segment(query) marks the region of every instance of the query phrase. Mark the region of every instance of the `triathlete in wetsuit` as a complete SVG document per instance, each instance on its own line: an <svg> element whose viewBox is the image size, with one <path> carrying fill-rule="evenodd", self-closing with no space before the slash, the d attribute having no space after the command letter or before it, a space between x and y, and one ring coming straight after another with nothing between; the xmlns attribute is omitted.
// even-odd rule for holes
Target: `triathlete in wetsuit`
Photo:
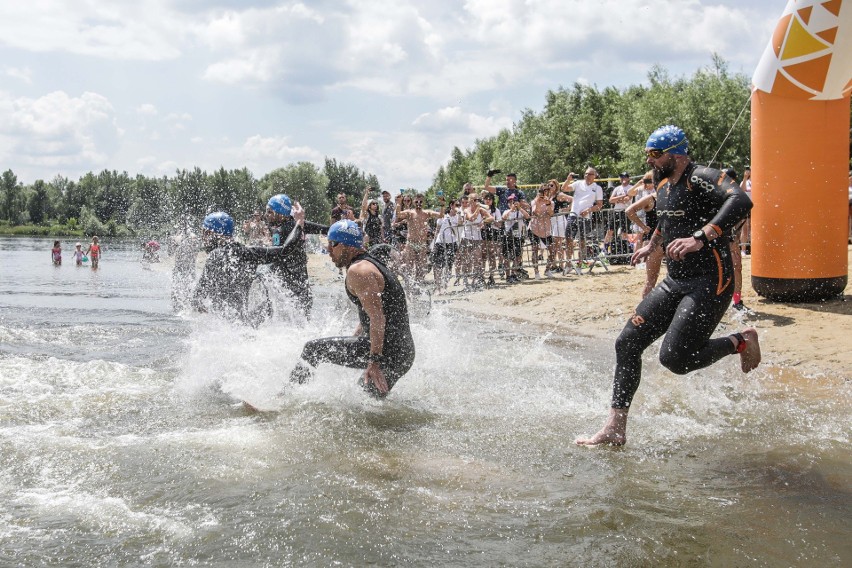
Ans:
<svg viewBox="0 0 852 568"><path fill-rule="evenodd" d="M296 298L305 316L309 318L312 307L313 298L308 277L307 265L308 259L304 244L304 234L327 234L328 226L308 221L304 221L298 240L300 246L295 247L285 256L276 257L270 264L273 273L280 281ZM267 204L266 218L273 241L273 245L277 246L291 238L297 224L291 214L293 208L291 199L282 193L270 198Z"/></svg>
<svg viewBox="0 0 852 568"><path fill-rule="evenodd" d="M634 265L649 256L653 249L663 245L667 256L668 276L641 301L616 341L616 365L610 417L603 429L590 439L578 439L576 443L592 445L602 443L621 445L626 441L627 412L640 381L643 351L665 333L660 352L660 362L674 373L683 374L705 367L727 355L740 353L742 370L746 373L756 367L761 358L756 330L750 328L727 337L709 339L730 303L733 291L733 269L730 256L728 233L733 226L747 215L752 205L745 193L719 170L696 165L688 157L688 142L682 130L673 126L665 126L654 132L646 144L647 163L653 167L660 181L657 193L658 224L651 241L635 252L630 261Z"/></svg>
<svg viewBox="0 0 852 568"><path fill-rule="evenodd" d="M261 310L251 311L248 302L249 290L256 276L256 270L259 265L282 261L290 255L303 248L301 241L301 222L304 214L300 209L293 212L300 217L288 240L279 247L247 247L232 240L234 221L227 213L219 212L208 215L202 223L204 246L209 253L199 280L196 285L192 300L193 309L204 312L212 311L228 318L235 318L251 325L257 325L268 315L266 305Z"/></svg>
<svg viewBox="0 0 852 568"><path fill-rule="evenodd" d="M373 396L383 397L410 368L414 361L415 349L409 325L407 305L403 288L396 276L378 259L363 249L363 233L353 220L341 220L331 226L328 233L328 250L334 264L340 268L348 268L345 284L347 294L358 310L359 324L354 336L322 338L310 341L304 347L300 361L290 374L291 382L303 383L312 376L314 369L321 361L352 368L365 368L362 384Z"/></svg>

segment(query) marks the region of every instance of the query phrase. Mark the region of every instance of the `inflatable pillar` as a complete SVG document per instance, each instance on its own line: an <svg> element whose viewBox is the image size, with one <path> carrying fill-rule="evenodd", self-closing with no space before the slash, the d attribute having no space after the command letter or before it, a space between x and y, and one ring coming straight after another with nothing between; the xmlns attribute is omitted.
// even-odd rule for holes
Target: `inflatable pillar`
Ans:
<svg viewBox="0 0 852 568"><path fill-rule="evenodd" d="M751 223L752 287L761 296L780 301L810 301L824 299L841 294L847 285L848 260L847 249L848 182L850 137L850 92L852 88L852 0L811 1L807 0L790 0L753 77L751 146L752 196L754 204Z"/></svg>

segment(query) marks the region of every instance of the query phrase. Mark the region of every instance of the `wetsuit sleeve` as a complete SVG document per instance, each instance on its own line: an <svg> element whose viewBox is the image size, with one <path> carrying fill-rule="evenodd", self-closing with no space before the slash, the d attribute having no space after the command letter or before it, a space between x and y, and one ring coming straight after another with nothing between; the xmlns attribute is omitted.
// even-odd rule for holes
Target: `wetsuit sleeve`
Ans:
<svg viewBox="0 0 852 568"><path fill-rule="evenodd" d="M252 247L245 247L242 252L241 261L247 264L253 264L256 266L262 264L269 264L289 255L295 250L302 246L302 241L303 231L300 225L295 225L281 246L267 247L256 246Z"/></svg>
<svg viewBox="0 0 852 568"><path fill-rule="evenodd" d="M218 251L213 251L208 256L208 258L204 265L199 279L195 287L191 300L192 307L197 311L204 311L204 300L215 287L215 265L220 262Z"/></svg>
<svg viewBox="0 0 852 568"><path fill-rule="evenodd" d="M691 185L709 194L710 198L718 203L718 212L709 222L717 231L720 235L725 234L739 222L747 216L752 207L752 201L741 188L717 170L703 167L697 167L690 178Z"/></svg>
<svg viewBox="0 0 852 568"><path fill-rule="evenodd" d="M326 235L330 226L312 222L305 220L304 234L313 234Z"/></svg>

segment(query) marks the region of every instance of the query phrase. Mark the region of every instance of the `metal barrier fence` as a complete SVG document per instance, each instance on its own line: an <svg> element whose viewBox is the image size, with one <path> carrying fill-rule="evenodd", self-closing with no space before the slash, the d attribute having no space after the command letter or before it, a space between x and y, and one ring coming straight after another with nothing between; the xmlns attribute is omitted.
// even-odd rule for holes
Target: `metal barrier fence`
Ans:
<svg viewBox="0 0 852 568"><path fill-rule="evenodd" d="M433 266L439 262L443 280L448 280L448 269L457 280L470 279L493 282L496 277L524 279L530 277L530 270L536 273L574 275L591 272L596 268L608 271L611 264L628 264L634 242L641 241L641 234L634 230L622 210L606 209L592 214L588 220L579 221L575 215L560 212L551 217L550 237L543 242L531 232L528 219L521 222L500 221L491 227L466 221L449 227L439 225L438 232L446 232L443 238L433 239L430 257ZM582 255L580 249L580 235L584 236ZM454 241L453 245L443 245L444 241Z"/></svg>

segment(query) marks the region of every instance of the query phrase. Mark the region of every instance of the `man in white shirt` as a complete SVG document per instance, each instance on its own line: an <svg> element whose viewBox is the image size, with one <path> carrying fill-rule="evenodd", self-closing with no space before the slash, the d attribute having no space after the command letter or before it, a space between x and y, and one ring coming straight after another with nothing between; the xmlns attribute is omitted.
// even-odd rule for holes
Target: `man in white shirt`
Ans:
<svg viewBox="0 0 852 568"><path fill-rule="evenodd" d="M626 236L629 225L625 213L626 208L632 203L633 197L627 193L631 189L630 176L628 172L622 172L620 175L621 184L613 189L609 202L612 206L610 214L607 218L607 232L604 239L604 244L607 254L619 254L613 251L620 251L622 247L614 247L610 248L613 238L621 230L621 235ZM619 235L619 239L623 238Z"/></svg>
<svg viewBox="0 0 852 568"><path fill-rule="evenodd" d="M591 234L592 230L591 213L601 210L603 202L603 190L595 181L597 174L595 168L589 167L585 171L583 180L579 180L571 184L569 191L573 192L573 199L571 213L569 214L566 232L567 246L569 258L573 257L574 238L579 239L579 248L578 255L581 265L585 257L587 235Z"/></svg>

